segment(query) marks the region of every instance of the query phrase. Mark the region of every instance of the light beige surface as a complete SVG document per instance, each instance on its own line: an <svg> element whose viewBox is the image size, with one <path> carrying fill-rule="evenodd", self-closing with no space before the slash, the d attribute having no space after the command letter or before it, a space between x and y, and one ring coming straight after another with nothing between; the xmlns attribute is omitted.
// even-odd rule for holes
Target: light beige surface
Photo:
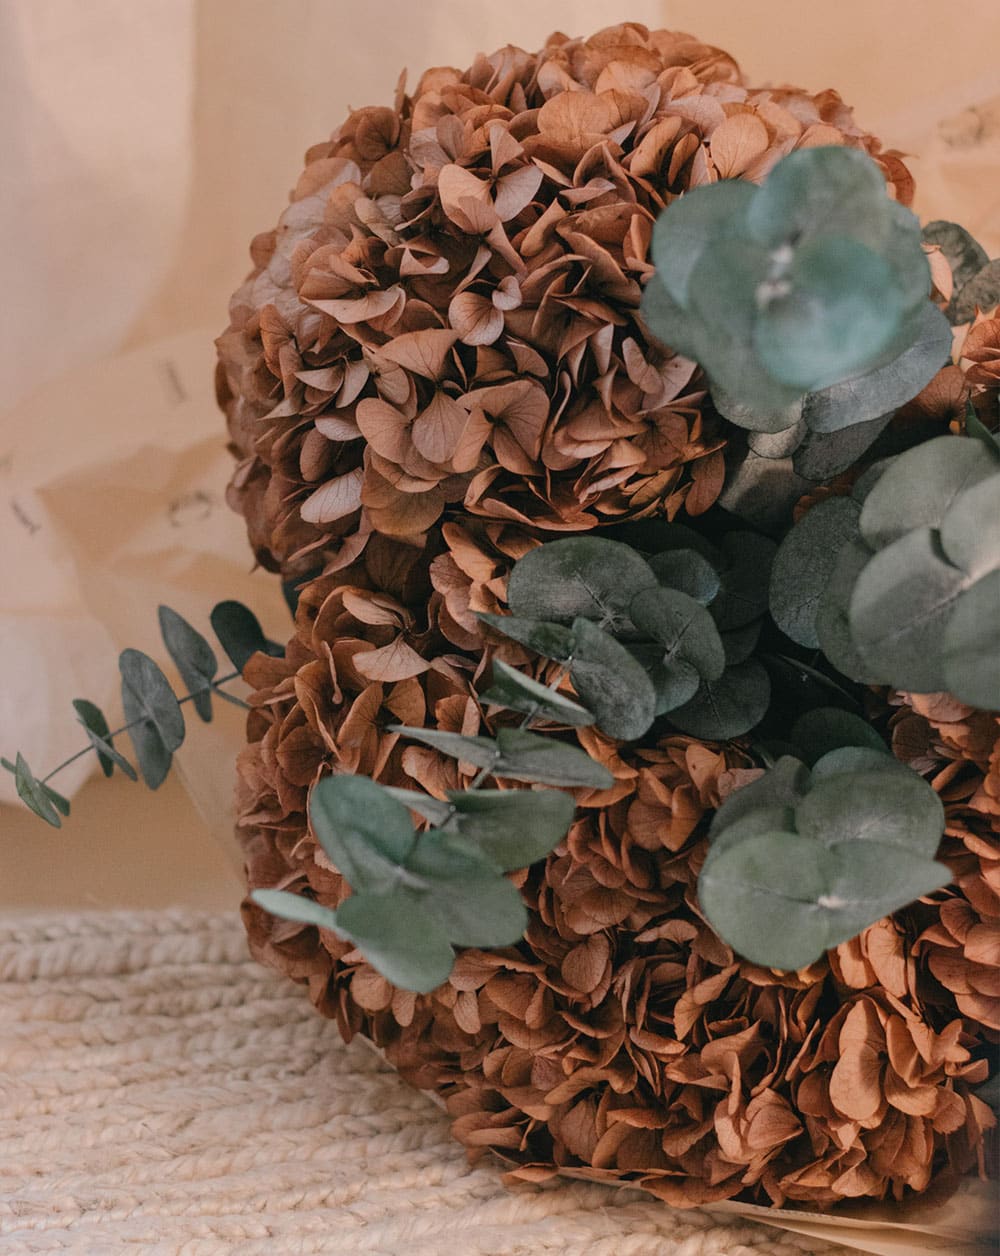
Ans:
<svg viewBox="0 0 1000 1256"><path fill-rule="evenodd" d="M203 324L205 379L185 412L190 431L221 447L221 422L207 398L211 328L222 328L227 296L246 270L248 238L273 223L299 170L303 150L338 124L347 106L388 99L400 68L469 60L474 51L510 41L533 46L556 26L577 33L626 18L689 30L734 52L754 80L838 87L864 124L916 155L922 213L966 221L995 253L1000 249L1000 6L992 0L968 0L957 8L934 0L762 0L545 0L487 4L473 0L142 0L3 0L0 13L0 235L4 243L4 300L0 305L0 412L22 398L17 412L0 421L0 552L15 569L0 585L0 751L15 749L24 710L48 711L60 722L77 679L107 650L106 689L114 677L113 644L84 606L66 603L61 581L75 561L71 553L48 554L52 587L28 559L48 544L33 510L49 508L18 486L37 482L49 457L63 473L106 455L74 399L74 389L104 406L102 429L155 444L177 431L176 384L162 359L145 391L114 384L115 372L81 368L96 356ZM0 908L38 903L229 904L233 894L225 859L174 788L155 801L123 784L89 784L65 833L55 834L18 810L0 806ZM134 607L151 617L159 587L135 588ZM35 674L41 660L42 683L20 690L17 675Z"/></svg>

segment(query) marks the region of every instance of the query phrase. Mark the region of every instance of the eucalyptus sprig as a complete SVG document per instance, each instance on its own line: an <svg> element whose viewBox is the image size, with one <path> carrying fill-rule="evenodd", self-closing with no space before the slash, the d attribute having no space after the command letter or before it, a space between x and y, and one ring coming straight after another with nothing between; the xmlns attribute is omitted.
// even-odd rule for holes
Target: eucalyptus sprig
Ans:
<svg viewBox="0 0 1000 1256"><path fill-rule="evenodd" d="M169 774L174 754L186 736L183 706L191 702L202 721L212 720L212 695L245 708L246 704L223 686L239 678L249 657L256 652L282 654L282 647L268 640L252 611L236 601L220 602L211 613L211 626L235 670L219 677L217 656L206 638L180 615L167 606L159 607L159 625L164 644L188 690L178 697L160 666L147 654L129 647L119 655L122 704L126 723L112 730L103 711L89 699L76 698L72 704L89 743L42 777L37 777L20 751L13 762L0 757L0 764L14 775L19 798L40 818L57 829L71 812L70 802L47 783L66 767L93 752L106 778L117 770L134 782L141 776L150 789L156 790ZM139 772L120 751L115 740L125 734L130 738Z"/></svg>

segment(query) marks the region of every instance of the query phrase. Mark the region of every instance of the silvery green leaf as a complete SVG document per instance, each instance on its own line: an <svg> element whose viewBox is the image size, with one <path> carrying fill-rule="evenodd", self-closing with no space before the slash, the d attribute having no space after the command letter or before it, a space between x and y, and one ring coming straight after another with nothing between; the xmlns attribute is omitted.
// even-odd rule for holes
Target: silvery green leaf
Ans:
<svg viewBox="0 0 1000 1256"><path fill-rule="evenodd" d="M775 807L792 808L805 796L811 780L810 771L800 759L790 756L783 756L761 776L729 795L714 815L709 830L709 838L713 843L723 830L757 811Z"/></svg>
<svg viewBox="0 0 1000 1256"><path fill-rule="evenodd" d="M923 228L922 237L927 243L939 246L951 269L956 292L989 263L989 258L982 246L959 224L942 220L933 220Z"/></svg>
<svg viewBox="0 0 1000 1256"><path fill-rule="evenodd" d="M658 277L673 300L683 307L688 303L691 274L703 253L719 239L743 234L747 208L757 193L754 184L739 180L725 180L714 184L692 189L674 201L658 218L653 230L651 253Z"/></svg>
<svg viewBox="0 0 1000 1256"><path fill-rule="evenodd" d="M499 706L574 727L589 726L595 722L595 716L590 711L559 692L536 681L499 660L494 660L492 665L493 673L493 684L480 697L482 704Z"/></svg>
<svg viewBox="0 0 1000 1256"><path fill-rule="evenodd" d="M676 661L682 660L692 664L704 679L717 680L725 669L725 654L723 644L714 620L702 603L675 588L656 587L639 593L630 604L629 614L638 629L663 647L662 663L667 666Z"/></svg>
<svg viewBox="0 0 1000 1256"><path fill-rule="evenodd" d="M589 710L593 711L598 727L609 736L623 740L633 740L645 733L653 721L655 710L655 695L652 683L643 666L614 638L586 619L576 619L572 626L576 647L570 670L570 676L576 691Z"/></svg>
<svg viewBox="0 0 1000 1256"><path fill-rule="evenodd" d="M885 748L875 749L870 746L853 745L841 747L828 751L812 765L812 778L813 782L837 775L852 775L870 772L886 773L894 771L912 776L913 770L893 757Z"/></svg>
<svg viewBox="0 0 1000 1256"><path fill-rule="evenodd" d="M9 769L13 767L16 791L23 802L33 813L54 828L61 828L60 810L64 814L68 814L68 803L65 809L57 803L56 798L65 803L61 795L57 795L44 784L35 777L23 755L19 751L12 766L6 760L3 765Z"/></svg>
<svg viewBox="0 0 1000 1256"><path fill-rule="evenodd" d="M797 751L806 763L813 765L832 750L847 746L869 748L888 755L889 751L883 740L869 722L857 715L837 707L817 707L805 713L796 720L792 727L790 738Z"/></svg>
<svg viewBox="0 0 1000 1256"><path fill-rule="evenodd" d="M600 789L607 789L614 783L611 773L579 748L554 739L514 729L500 729L496 738L502 756L493 774L510 779L561 786Z"/></svg>
<svg viewBox="0 0 1000 1256"><path fill-rule="evenodd" d="M920 304L910 344L888 361L871 370L809 394L803 403L803 416L809 428L815 433L831 433L876 420L901 406L916 396L951 356L951 332L947 320L929 300Z"/></svg>
<svg viewBox="0 0 1000 1256"><path fill-rule="evenodd" d="M213 608L210 618L213 629L236 670L242 672L253 653L260 652L282 658L284 650L281 645L267 639L255 615L245 605L229 599L218 604Z"/></svg>
<svg viewBox="0 0 1000 1256"><path fill-rule="evenodd" d="M354 892L386 893L405 880L400 874L415 844L416 836L407 808L367 777L343 774L324 777L312 789L309 799L309 819L315 837Z"/></svg>
<svg viewBox="0 0 1000 1256"><path fill-rule="evenodd" d="M955 295L949 307L949 316L955 325L961 324L971 321L975 316L977 309L984 311L991 310L1000 303L1000 258L991 261L973 277L967 281Z"/></svg>
<svg viewBox="0 0 1000 1256"><path fill-rule="evenodd" d="M622 543L592 536L581 536L552 541L532 549L516 563L509 579L507 597L512 613L517 616L568 624L579 618L605 623L613 628L627 625L627 607L636 592L656 584L656 578L646 562L630 548Z"/></svg>
<svg viewBox="0 0 1000 1256"><path fill-rule="evenodd" d="M820 600L830 580L842 548L857 537L860 508L850 497L833 497L814 505L787 534L778 549L770 575L769 602L771 613L779 628L792 640L809 648L816 648L819 644L816 621Z"/></svg>
<svg viewBox="0 0 1000 1256"><path fill-rule="evenodd" d="M452 815L452 808L450 803L435 798L425 793L391 786L382 786L383 791L406 808L427 820L435 827L442 827Z"/></svg>
<svg viewBox="0 0 1000 1256"><path fill-rule="evenodd" d="M703 605L708 605L719 591L720 582L714 566L694 549L676 549L653 554L647 561L662 585L685 593Z"/></svg>
<svg viewBox="0 0 1000 1256"><path fill-rule="evenodd" d="M656 699L655 712L657 716L666 714L682 706L694 697L703 681L694 665L683 659L675 659L668 665L657 662L648 670L653 685Z"/></svg>
<svg viewBox="0 0 1000 1256"><path fill-rule="evenodd" d="M762 626L762 620L758 619L737 629L721 633L726 665L731 666L743 662L752 655L757 646Z"/></svg>
<svg viewBox="0 0 1000 1256"><path fill-rule="evenodd" d="M481 612L476 616L495 630L524 645L545 657L561 661L567 660L573 654L574 640L571 631L563 625L510 615L499 615Z"/></svg>
<svg viewBox="0 0 1000 1256"><path fill-rule="evenodd" d="M218 669L217 659L208 641L180 615L164 604L158 608L159 624L164 644L192 698L195 709L202 720L210 722L212 717L211 694L211 685Z"/></svg>
<svg viewBox="0 0 1000 1256"><path fill-rule="evenodd" d="M389 726L389 732L398 733L436 749L449 756L471 764L477 768L490 767L499 761L499 749L496 741L490 738L480 737L470 737L441 730L407 726L394 724Z"/></svg>
<svg viewBox="0 0 1000 1256"><path fill-rule="evenodd" d="M792 456L792 464L797 474L818 482L829 481L855 464L889 424L894 412L890 413L831 432L808 431Z"/></svg>
<svg viewBox="0 0 1000 1256"><path fill-rule="evenodd" d="M102 711L94 703L84 699L74 699L72 705L94 748L104 775L110 778L116 765L132 781L138 780L137 774L129 761L122 756L112 742L108 722Z"/></svg>
<svg viewBox="0 0 1000 1256"><path fill-rule="evenodd" d="M747 438L748 447L755 453L764 458L775 459L790 457L803 441L807 431L804 420L800 418L794 425L778 432L750 432Z"/></svg>
<svg viewBox="0 0 1000 1256"><path fill-rule="evenodd" d="M948 560L975 580L1000 567L1000 466L996 473L967 489L955 498L945 512L940 525L940 542Z"/></svg>
<svg viewBox="0 0 1000 1256"><path fill-rule="evenodd" d="M733 531L722 537L721 546L727 561L720 573L720 590L710 607L712 617L722 632L745 626L766 613L768 606L768 586L771 570L777 551L777 546L771 538L747 531Z"/></svg>
<svg viewBox="0 0 1000 1256"><path fill-rule="evenodd" d="M771 693L770 681L766 671L758 661L751 659L745 662L726 669L718 681L703 681L695 696L685 704L669 713L669 721L679 730L695 737L714 740L725 740L740 736L756 726L766 713Z"/></svg>
<svg viewBox="0 0 1000 1256"><path fill-rule="evenodd" d="M1000 572L993 571L980 579L961 596L945 628L943 642L943 667L947 691L972 706L990 710L1000 710Z"/></svg>
<svg viewBox="0 0 1000 1256"><path fill-rule="evenodd" d="M779 459L765 458L748 449L740 452L734 441L726 450L726 480L718 501L720 506L757 527L772 532L785 531L790 521L793 508L799 499L815 485L795 471L791 456Z"/></svg>
<svg viewBox="0 0 1000 1256"><path fill-rule="evenodd" d="M728 391L735 383L735 379L728 379L727 386L715 379L712 384L712 401L719 413L735 425L752 433L782 437L788 434L796 435L801 422L805 396L796 390L777 389L776 382L767 377L768 403L747 401L749 393ZM762 373L761 365L753 363L753 379ZM770 458L777 457L772 448L759 456ZM748 345L743 352L744 360L749 358L752 348ZM753 396L764 391L756 387Z"/></svg>
<svg viewBox="0 0 1000 1256"><path fill-rule="evenodd" d="M155 661L138 650L126 649L119 657L122 700L126 720L130 724L129 733L144 780L151 790L158 788L168 774L173 752L183 743L185 728L182 711L166 677Z"/></svg>
<svg viewBox="0 0 1000 1256"><path fill-rule="evenodd" d="M446 981L454 964L454 954L444 929L421 904L404 891L398 890L390 894L353 894L337 908L337 932L352 942L370 964L395 986L418 993L429 993Z"/></svg>
<svg viewBox="0 0 1000 1256"><path fill-rule="evenodd" d="M575 805L572 795L560 790L481 790L448 793L457 813L455 826L463 838L475 844L482 854L505 871L527 867L548 855L566 834L573 820Z"/></svg>
<svg viewBox="0 0 1000 1256"><path fill-rule="evenodd" d="M459 834L431 831L421 835L409 863L409 869L423 880L427 887L419 896L419 905L434 921L449 942L455 945L484 947L511 945L521 939L528 922L527 910L517 887L503 876L497 867Z"/></svg>
<svg viewBox="0 0 1000 1256"><path fill-rule="evenodd" d="M879 678L865 662L854 641L851 629L849 612L851 599L857 580L872 556L872 552L860 538L843 545L818 604L815 620L815 627L820 647L828 660L841 674L861 683L877 683Z"/></svg>
<svg viewBox="0 0 1000 1256"><path fill-rule="evenodd" d="M965 424L965 435L980 440L995 459L1000 461L1000 434L990 431L979 418L971 399L966 401Z"/></svg>
<svg viewBox="0 0 1000 1256"><path fill-rule="evenodd" d="M653 273L649 278L643 291L640 309L641 317L653 338L674 351L695 360L704 349L709 337L708 329L703 327L694 316L674 301L657 274Z"/></svg>
<svg viewBox="0 0 1000 1256"><path fill-rule="evenodd" d="M891 767L884 771L880 767L851 773L849 789L841 775L821 775L795 807L795 830L826 848L847 842L853 843L868 842L929 858L936 854L944 829L944 809L937 792L915 772L900 772Z"/></svg>
<svg viewBox="0 0 1000 1256"><path fill-rule="evenodd" d="M866 666L888 684L919 693L936 692L945 688L942 653L944 635L958 596L971 584L969 576L943 559L934 530L926 527L914 529L873 556L860 573L850 598L849 617L851 636Z"/></svg>
<svg viewBox="0 0 1000 1256"><path fill-rule="evenodd" d="M334 910L326 907L303 895L274 889L253 889L250 894L252 901L269 913L284 919L333 931L336 930L337 918Z"/></svg>

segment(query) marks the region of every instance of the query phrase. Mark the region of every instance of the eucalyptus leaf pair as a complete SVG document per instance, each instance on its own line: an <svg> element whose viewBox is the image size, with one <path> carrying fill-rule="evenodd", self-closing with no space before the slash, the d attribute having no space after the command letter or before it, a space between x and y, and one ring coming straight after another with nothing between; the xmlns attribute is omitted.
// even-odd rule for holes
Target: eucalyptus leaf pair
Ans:
<svg viewBox="0 0 1000 1256"><path fill-rule="evenodd" d="M253 612L236 601L219 602L210 615L218 639L237 670L219 679L217 657L207 640L181 616L167 606L159 607L159 623L164 645L189 691L179 698L158 663L144 652L128 648L120 654L121 697L126 723L113 731L103 711L93 702L80 698L72 700L74 709L90 745L39 780L20 752L13 763L0 758L0 765L13 773L19 797L38 816L57 829L70 813L70 802L46 784L52 776L84 754L93 751L106 778L117 770L134 782L140 773L149 788L156 790L168 776L174 753L183 742L186 732L182 706L191 701L204 722L212 719L212 695L243 707L244 703L221 687L239 675L250 656L258 650L281 654L281 646L267 640ZM117 747L114 740L125 732L130 738L139 772Z"/></svg>
<svg viewBox="0 0 1000 1256"><path fill-rule="evenodd" d="M971 706L1000 709L1000 448L970 413L969 428L975 435L937 437L869 470L857 482L850 497L832 498L813 507L783 541L771 574L770 603L774 619L786 634L802 645L820 648L838 670L859 682L888 684L913 692L948 691Z"/></svg>
<svg viewBox="0 0 1000 1256"><path fill-rule="evenodd" d="M570 794L552 790L474 790L450 793L446 802L412 791L381 786L365 777L338 775L323 778L312 790L308 811L314 835L351 888L352 894L333 910L302 895L280 890L254 890L254 902L280 917L331 930L352 943L387 980L403 988L425 994L444 982L452 970L455 946L483 947L512 945L522 938L528 915L518 889L503 873L543 859L565 834L573 818L574 802ZM433 827L418 834L409 812L427 818Z"/></svg>
<svg viewBox="0 0 1000 1256"><path fill-rule="evenodd" d="M514 565L508 585L509 615L482 615L490 626L537 652L564 664L581 704L552 705L540 713L563 724L583 724L587 711L605 734L624 741L640 738L660 715L694 736L725 738L743 734L764 716L770 696L770 684L764 667L750 658L766 603L766 570L774 551L773 543L749 533L730 533L718 548L685 528L669 525L650 533L650 543L661 547L644 558L623 541L591 536L561 539L531 550ZM524 709L533 709L536 696L528 683L514 682L502 664L495 666L494 687L482 696L485 703L510 699L511 685L519 685ZM570 701L557 694L559 704Z"/></svg>
<svg viewBox="0 0 1000 1256"><path fill-rule="evenodd" d="M775 969L798 970L821 958L824 952L919 897L939 889L951 879L951 870L934 859L944 827L944 809L936 793L923 779L883 751L867 745L838 747L823 754L810 768L793 756L782 757L766 774L729 797L716 814L709 831L710 848L699 878L699 902L711 926L744 958Z"/></svg>
<svg viewBox="0 0 1000 1256"><path fill-rule="evenodd" d="M664 343L700 363L708 375L717 409L737 426L760 432L780 432L799 424L816 433L828 433L884 415L919 392L947 358L950 345L947 320L929 303L930 275L916 216L888 197L882 172L864 152L840 146L795 151L778 163L760 188L746 181L724 181L690 191L669 205L655 225L651 253L657 270L645 289L642 312L649 329Z"/></svg>

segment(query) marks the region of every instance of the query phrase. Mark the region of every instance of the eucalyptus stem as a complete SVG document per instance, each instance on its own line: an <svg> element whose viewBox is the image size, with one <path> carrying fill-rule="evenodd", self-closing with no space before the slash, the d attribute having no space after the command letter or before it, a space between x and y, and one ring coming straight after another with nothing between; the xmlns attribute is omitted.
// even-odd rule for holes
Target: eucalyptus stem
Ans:
<svg viewBox="0 0 1000 1256"><path fill-rule="evenodd" d="M233 695L221 693L220 686L240 677L241 673L235 670L197 689L190 692L178 699L178 705L182 705L206 693L216 692L223 697L232 701ZM92 752L96 753L97 747L92 742L72 755L39 780L41 784L46 784L61 771L87 754ZM145 722L145 717L132 721L113 730L109 731L105 740L112 745L115 738L137 726Z"/></svg>

